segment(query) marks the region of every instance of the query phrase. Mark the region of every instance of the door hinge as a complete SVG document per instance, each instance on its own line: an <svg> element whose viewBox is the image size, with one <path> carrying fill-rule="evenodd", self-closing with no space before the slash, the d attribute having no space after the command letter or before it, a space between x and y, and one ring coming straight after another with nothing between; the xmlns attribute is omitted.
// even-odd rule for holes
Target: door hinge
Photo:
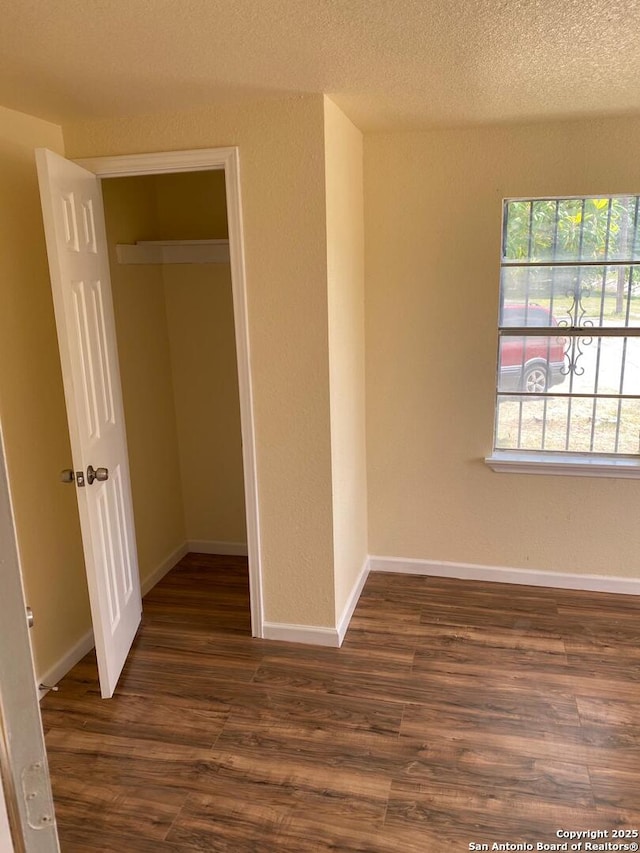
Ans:
<svg viewBox="0 0 640 853"><path fill-rule="evenodd" d="M33 830L42 830L54 825L54 810L50 787L44 762L38 760L24 769L22 773L22 786L28 824Z"/></svg>

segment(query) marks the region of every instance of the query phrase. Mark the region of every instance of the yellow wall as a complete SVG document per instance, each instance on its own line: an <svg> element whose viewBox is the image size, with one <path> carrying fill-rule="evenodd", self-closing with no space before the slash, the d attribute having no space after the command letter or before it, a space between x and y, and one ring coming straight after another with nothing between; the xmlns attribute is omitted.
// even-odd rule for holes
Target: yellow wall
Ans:
<svg viewBox="0 0 640 853"><path fill-rule="evenodd" d="M127 434L140 576L142 584L186 541L171 368L162 269L160 265L123 265L116 263L115 244L155 238L158 232L155 177L143 177L109 179L102 182L122 387Z"/></svg>
<svg viewBox="0 0 640 853"><path fill-rule="evenodd" d="M323 99L322 95L221 106L192 112L71 123L63 127L68 155L72 157L238 145L240 153L254 401L257 433L257 458L265 611L267 621L325 626L335 625L329 402L323 123Z"/></svg>
<svg viewBox="0 0 640 853"><path fill-rule="evenodd" d="M35 614L35 625L31 633L37 676L42 677L91 627L75 489L60 482L59 472L72 464L34 156L34 148L44 146L63 154L62 132L58 126L0 107L0 408L26 597Z"/></svg>
<svg viewBox="0 0 640 853"><path fill-rule="evenodd" d="M638 575L637 536L633 520L638 504L638 481L503 474L492 473L481 460L492 448L501 214L502 197L640 192L640 161L634 144L640 133L639 119L602 120L373 135L365 138L367 402L370 552L374 554L548 570L632 576Z"/></svg>
<svg viewBox="0 0 640 853"><path fill-rule="evenodd" d="M157 196L157 222L156 239L174 240L181 239L227 239L228 229L226 210L226 195L224 169L159 175L154 177Z"/></svg>
<svg viewBox="0 0 640 853"><path fill-rule="evenodd" d="M325 164L329 341L334 554L336 602L336 619L339 619L367 556L367 497L365 431L364 318L364 263L362 135L331 100L325 97Z"/></svg>
<svg viewBox="0 0 640 853"><path fill-rule="evenodd" d="M239 401L231 281L229 264L166 265L163 269L172 364L187 539L241 543L247 543L246 531Z"/></svg>

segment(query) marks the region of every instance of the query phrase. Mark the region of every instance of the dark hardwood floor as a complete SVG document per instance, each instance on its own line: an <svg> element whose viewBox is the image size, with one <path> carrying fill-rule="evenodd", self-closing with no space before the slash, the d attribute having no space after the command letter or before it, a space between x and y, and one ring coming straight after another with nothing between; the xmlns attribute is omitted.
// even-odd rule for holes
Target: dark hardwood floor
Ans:
<svg viewBox="0 0 640 853"><path fill-rule="evenodd" d="M254 640L249 635L247 567L245 559L194 555L187 556L145 599L143 624L113 700L100 699L94 657L89 655L41 702L62 852L159 853L203 851L364 851L368 853L468 851L470 843L560 843L556 831L640 829L640 598L386 574L371 574L341 650Z"/></svg>

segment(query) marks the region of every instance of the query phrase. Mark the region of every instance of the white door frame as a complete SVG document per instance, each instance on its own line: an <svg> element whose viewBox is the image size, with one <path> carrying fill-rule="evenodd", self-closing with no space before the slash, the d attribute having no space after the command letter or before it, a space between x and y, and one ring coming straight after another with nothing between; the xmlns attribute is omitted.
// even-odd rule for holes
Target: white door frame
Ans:
<svg viewBox="0 0 640 853"><path fill-rule="evenodd" d="M60 853L42 726L29 639L17 540L2 439L0 433L0 801L0 851L14 850L18 853ZM11 846L7 848L7 833L11 839Z"/></svg>
<svg viewBox="0 0 640 853"><path fill-rule="evenodd" d="M225 177L236 347L238 372L243 460L250 590L252 636L263 637L263 607L259 516L255 443L255 429L251 371L243 229L241 207L241 193L239 167L239 152L237 147L227 147L80 159L74 160L77 164L92 172L99 178L108 178L224 169Z"/></svg>

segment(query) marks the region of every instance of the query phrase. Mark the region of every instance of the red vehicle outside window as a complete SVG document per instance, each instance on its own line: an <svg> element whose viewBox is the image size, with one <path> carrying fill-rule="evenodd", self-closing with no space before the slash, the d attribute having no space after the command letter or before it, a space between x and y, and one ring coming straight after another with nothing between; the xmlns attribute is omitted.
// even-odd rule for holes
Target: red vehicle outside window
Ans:
<svg viewBox="0 0 640 853"><path fill-rule="evenodd" d="M510 335L506 333L500 337L499 370L499 391L516 391L533 394L543 393L553 386L562 382L565 377L565 340L561 335L537 336ZM533 303L525 304L504 303L500 328L519 327L558 327L557 321L547 308Z"/></svg>

